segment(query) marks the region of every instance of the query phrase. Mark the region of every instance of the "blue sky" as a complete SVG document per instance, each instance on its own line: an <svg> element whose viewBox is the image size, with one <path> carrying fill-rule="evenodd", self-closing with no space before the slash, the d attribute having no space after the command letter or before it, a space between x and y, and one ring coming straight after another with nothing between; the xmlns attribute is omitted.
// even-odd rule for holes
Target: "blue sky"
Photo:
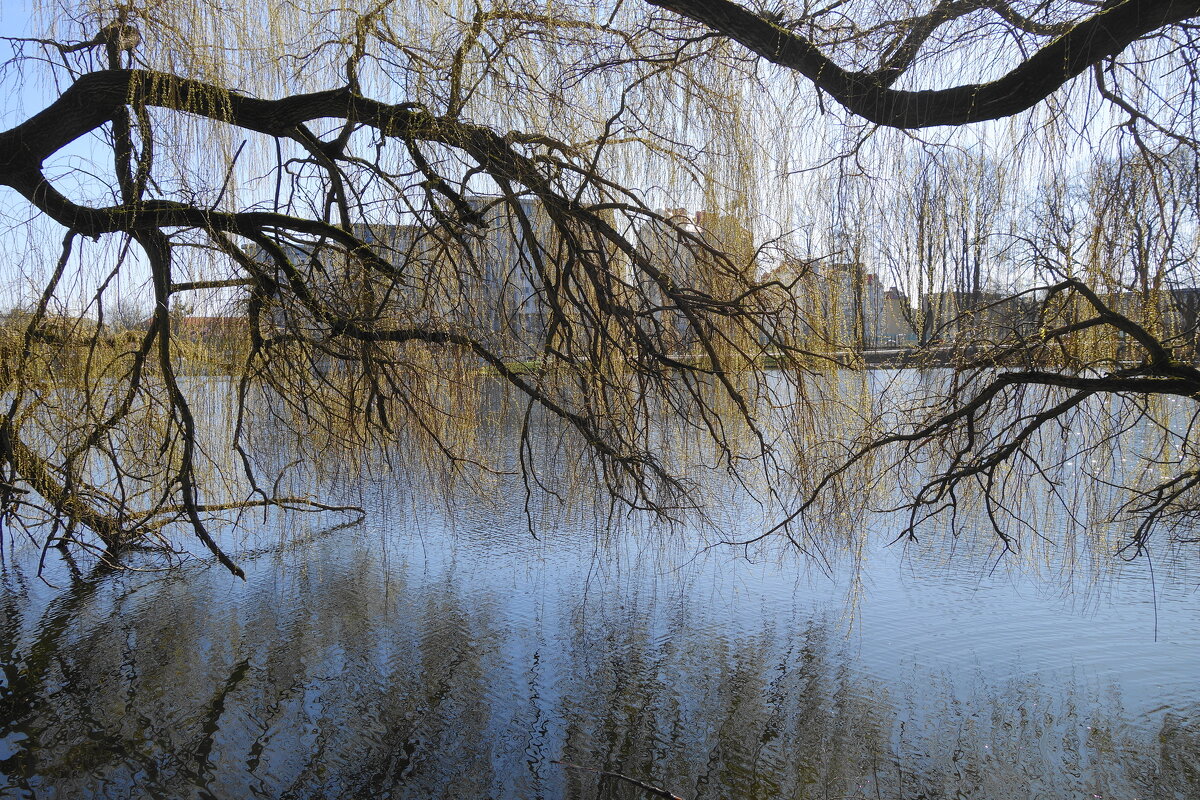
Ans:
<svg viewBox="0 0 1200 800"><path fill-rule="evenodd" d="M37 296L60 251L63 228L39 216L26 200L10 189L0 188L0 249L6 256L0 260L0 311L29 303ZM58 188L72 197L82 191L90 196L110 191L106 186L111 180L110 157L96 147L100 140L95 135L82 138L56 154L47 164L47 173ZM96 309L92 300L98 276L113 266L115 241L95 243L77 239L61 296L65 306L57 310L95 315ZM5 101L0 114L0 128L9 129L48 106L58 94L44 73L31 64L19 69L10 62L0 74L0 87ZM148 312L152 304L145 283L148 273L136 255L123 266L120 277L106 293L104 304L110 307L118 302L132 302ZM33 3L28 0L0 0L0 37L37 37L45 34L35 26ZM0 40L0 62L11 59L19 44ZM36 53L36 45L26 45L25 54Z"/></svg>

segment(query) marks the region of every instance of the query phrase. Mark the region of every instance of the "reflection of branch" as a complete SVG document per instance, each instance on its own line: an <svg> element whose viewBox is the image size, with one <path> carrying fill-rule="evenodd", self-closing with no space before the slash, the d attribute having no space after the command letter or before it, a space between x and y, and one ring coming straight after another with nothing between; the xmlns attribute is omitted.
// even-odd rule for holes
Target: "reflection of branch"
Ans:
<svg viewBox="0 0 1200 800"><path fill-rule="evenodd" d="M552 760L551 763L560 765L566 768L591 772L606 777L611 777L628 782L654 796L664 798L668 800L684 800L678 796L668 791L636 779L618 773L558 760Z"/></svg>
<svg viewBox="0 0 1200 800"><path fill-rule="evenodd" d="M229 697L236 689L250 671L250 659L245 658L235 664L226 679L214 695L205 712L200 728L201 738L193 747L187 748L194 758L203 777L208 778L209 762L215 743L215 738L220 729L220 724Z"/></svg>

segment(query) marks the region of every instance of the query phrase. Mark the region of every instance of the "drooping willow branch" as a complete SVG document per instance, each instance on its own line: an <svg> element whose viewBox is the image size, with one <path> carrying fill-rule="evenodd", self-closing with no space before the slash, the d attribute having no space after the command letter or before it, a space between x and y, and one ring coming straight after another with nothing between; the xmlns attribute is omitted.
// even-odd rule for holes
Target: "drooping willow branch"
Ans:
<svg viewBox="0 0 1200 800"><path fill-rule="evenodd" d="M168 428L159 445L175 459L164 459L152 508L185 516L207 548L223 557L199 516L223 505L203 499L197 472L197 427L186 388L174 372L181 331L172 318L173 294L245 286L249 347L237 395L243 405L255 380L270 381L275 353L309 359L307 380L346 398L347 415L377 416L383 429L396 427L384 395L411 411L405 370L442 379L452 371L436 360L482 363L530 404L552 416L596 454L611 493L638 507L664 509L652 488L683 492L686 477L665 467L651 442L648 410L656 400L718 446L717 460L735 461L730 421L750 431L763 461L775 456L744 373L770 362L799 368L807 354L784 324L813 328L796 307L795 282L763 281L719 244L641 203L636 191L601 173L607 137L573 146L537 131L508 133L468 121L471 94L464 66L493 16L481 9L449 63L446 115L418 102L384 103L364 95L357 71L369 48L356 44L345 87L267 100L157 70L112 68L78 77L47 109L0 135L0 180L76 237L116 233L142 249L152 269L156 305L151 322L137 342L125 396L71 450L68 463L96 446L131 409L145 371L154 369ZM1111 4L1073 26L1034 22L1002 2L952 0L897 27L894 48L870 72L843 71L812 42L781 23L722 0L650 0L728 35L767 59L797 70L856 114L879 124L909 127L975 122L1028 109L1090 65L1121 52L1139 37L1197 14L1197 3L1135 0ZM1063 293L1081 297L1093 312L1084 320L1048 320L1040 334L987 343L986 352L964 354L955 365L967 376L951 397L899 434L868 442L817 485L820 492L882 448L950 441L945 473L915 491L914 508L938 507L957 485L979 477L990 481L1045 425L1099 393L1193 395L1200 372L1177 361L1154 333L1106 305L1083 283L1048 288L1047 301ZM196 116L262 135L299 153L293 187L314 194L312 219L277 197L269 210L233 211L153 196L151 109ZM422 267L435 276L444 255L459 286L484 280L477 234L493 207L506 211L510 239L526 243L531 296L547 326L513 366L501 335L473 315L405 308L404 319L391 319L385 301L347 299L361 284L393 298L422 288ZM933 91L891 89L942 25L985 8L1029 34L1054 38L1007 75L993 82ZM48 179L42 165L76 139L108 126L113 132L119 202L100 208L72 201ZM356 174L396 190L400 218L415 219L441 255L423 260L370 242ZM1047 350L1099 329L1130 337L1146 363L1097 374L1093 364L1057 370ZM722 288L688 283L628 234L633 229L661 230L680 258L703 262L731 284ZM1016 417L1008 440L981 437L978 428L1014 394L1030 385L1064 391L1070 396ZM180 242L196 243L232 263L236 277L181 281L176 260ZM243 420L240 407L235 442L257 502L268 502L239 439ZM349 150L362 128L374 132L376 161ZM319 367L326 361L356 369L346 390ZM453 458L428 418L413 410L409 419ZM472 176L486 176L497 197L469 197ZM535 201L554 231L544 237L523 201ZM51 504L88 527L84 510L64 500ZM407 186L384 166L384 151L402 161ZM323 138L316 133L330 119L340 130ZM335 267L348 267L341 283L328 280ZM224 201L236 158L217 197ZM307 396L285 400L304 411ZM276 186L287 176L280 154Z"/></svg>
<svg viewBox="0 0 1200 800"><path fill-rule="evenodd" d="M76 235L128 234L145 252L152 270L156 308L137 363L154 353L180 449L156 507L181 509L202 542L232 571L238 570L207 532L201 514L214 506L201 500L194 463L197 429L187 397L175 375L170 295L183 291L244 285L250 289L250 370L275 347L306 336L264 331L263 304L283 293L295 299L332 341L356 342L369 348L362 362L374 394L381 392L375 370L394 362L376 347L412 345L446 349L480 359L514 389L573 429L604 466L622 476L607 488L634 507L666 508L647 491L652 484L678 494L685 488L613 413L605 394L624 395L635 406L645 401L639 394L683 380L677 400L683 418L727 447L724 422L706 398L703 383L711 380L732 404L766 456L769 447L732 367L751 362L762 346L755 338L766 330L754 308L766 288L745 274L731 295L682 283L620 231L608 216L618 204L586 202L555 184L553 161L530 157L528 150L541 147L558 154L559 165L575 157L571 147L539 135L499 134L489 128L431 114L417 104L384 105L347 88L263 101L160 72L112 69L82 76L47 109L0 136L0 180ZM396 327L357 318L331 305L327 287L311 281L280 241L330 243L338 258L351 259L394 288L411 285L410 265L371 246L350 217L343 164L360 163L344 152L345 136L325 142L307 130L306 123L328 117L371 128L402 145L432 187L450 200L451 210L431 209L441 224L435 234L457 242L460 256L471 258L469 227L480 224L480 214L437 174L417 143L446 146L465 154L504 191L498 202L509 204L523 240L535 243L529 254L549 328L543 339L543 369L560 368L562 377L534 379L509 366L501 352L478 336L442 323ZM201 116L301 145L327 178L340 223L269 211L224 212L187 203L143 197L143 190L123 186L124 203L99 209L70 201L46 179L40 167L46 158L93 129L125 119L131 106L139 116L152 107ZM169 229L202 232L249 277L219 280L176 281ZM621 192L626 215L663 227L701 258L732 275L739 269L726 254L701 236L644 207L629 205L628 192ZM681 358L663 342L663 315L677 316L691 331L702 358ZM550 254L520 202L522 196L534 197L554 228L559 250ZM606 192L610 184L594 172L595 161L579 160L573 172ZM229 236L251 240L265 256L265 264L241 251ZM320 340L305 343L339 360L348 357ZM650 304L637 287L644 279L661 298ZM119 149L132 153L129 131L120 125ZM738 339L725 329L722 319L749 334ZM250 483L261 496L244 451L240 450ZM118 158L119 171L132 173L131 158ZM626 262L639 277L630 281L619 264ZM312 251L308 267L320 267L318 252ZM178 488L180 503L166 500Z"/></svg>
<svg viewBox="0 0 1200 800"><path fill-rule="evenodd" d="M930 458L915 458L918 452L944 446L947 452L930 475L921 479L902 504L910 518L898 537L914 537L921 522L958 507L958 494L972 481L981 481L986 490L980 494L993 529L1008 550L1014 544L995 515L999 502L994 484L1003 471L1011 472L1018 457L1028 460L1040 472L1046 456L1035 439L1047 425L1071 420L1070 413L1094 397L1176 397L1200 403L1200 368L1180 361L1144 326L1114 309L1088 285L1074 278L1043 288L1042 313L1050 317L1057 302L1077 297L1094 313L1082 319L1042 327L1039 331L990 348L953 366L957 386L945 398L924 408L922 417L860 444L835 468L823 476L789 515L764 533L736 544L751 544L781 530L805 514L842 475L889 448L900 446L911 463L929 464ZM1101 372L1096 364L1079 367L1064 362L1053 348L1088 330L1121 331L1140 347L1144 356ZM1191 513L1175 505L1197 483L1195 469L1182 474L1145 489L1137 489L1121 508L1140 517L1130 545L1144 546L1156 521L1166 515ZM1014 395L1030 388L1050 390L1030 404Z"/></svg>

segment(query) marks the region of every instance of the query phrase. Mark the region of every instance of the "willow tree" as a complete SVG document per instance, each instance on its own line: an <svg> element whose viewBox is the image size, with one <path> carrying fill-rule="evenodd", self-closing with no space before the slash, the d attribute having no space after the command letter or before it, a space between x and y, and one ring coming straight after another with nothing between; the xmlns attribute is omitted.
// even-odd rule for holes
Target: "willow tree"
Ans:
<svg viewBox="0 0 1200 800"><path fill-rule="evenodd" d="M525 404L518 459L528 492L546 488L533 454L536 422L549 420L583 457L577 467L619 502L669 516L700 503L689 469L728 471L747 490L790 505L792 523L831 494L868 488L875 459L892 452L943 471L909 487L914 518L953 507L959 490L977 483L1000 534L1009 537L990 500L1011 512L1004 473L1025 460L1039 469L1035 438L1101 392L1139 398L1200 392L1200 371L1175 359L1160 333L1109 306L1073 261L1041 292L1038 323L964 353L949 390L922 401L920 417L877 415L863 432L823 439L806 405L804 374L843 365L818 330L802 336L806 307L793 282L762 279L773 260L810 265L819 255L869 257L888 248L873 220L898 184L857 194L863 215L847 228L852 208L799 248L794 210L821 200L823 186L883 176L905 147L958 147L956 128L1017 116L1017 125L988 134L1031 158L1042 144L1115 134L1120 153L1193 149L1193 2L852 4L757 8L720 0L575 4L418 2L243 4L236 11L202 0L45 5L42 35L13 41L9 85L41 75L55 97L0 136L0 176L25 231L13 253L26 285L36 284L31 310L8 326L2 360L6 404L0 436L4 517L43 544L106 550L165 540L170 525L185 524L229 569L238 570L207 530L216 518L257 506L329 510L314 498L280 493L279 467L247 443L265 422L317 436L322 449L395 445L460 470L503 468L479 459L480 384L497 379ZM212 309L222 298L239 303L241 341L222 350L219 368L201 366L214 348L180 309ZM1140 363L1103 361L1077 342L1093 329L1118 331L1143 349ZM1166 484L1141 488L1150 516L1175 508L1198 474L1183 463ZM236 401L224 440L197 422L195 408L218 385ZM104 309L142 294L147 324L118 333L104 323ZM703 450L665 448L664 425ZM654 210L684 204L706 209L704 216ZM781 366L790 380L763 379L764 365ZM1011 402L1031 386L1046 392Z"/></svg>

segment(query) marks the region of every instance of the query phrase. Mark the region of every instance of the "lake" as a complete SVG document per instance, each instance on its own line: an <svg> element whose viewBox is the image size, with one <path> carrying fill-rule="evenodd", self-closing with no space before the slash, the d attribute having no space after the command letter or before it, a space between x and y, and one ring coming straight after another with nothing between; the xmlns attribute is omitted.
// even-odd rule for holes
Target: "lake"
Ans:
<svg viewBox="0 0 1200 800"><path fill-rule="evenodd" d="M863 531L815 559L776 541L736 548L714 542L753 536L770 520L734 493L706 525L666 525L589 502L526 504L520 478L501 475L485 492L430 492L401 473L329 481L328 492L366 507L366 521L340 526L337 516L272 516L225 537L248 576L244 583L201 557L134 557L125 572L89 567L74 576L53 550L37 579L38 551L7 530L0 574L0 797L389 798L630 798L651 796L621 775L686 798L1194 798L1200 795L1200 555L1196 544L1162 547L1130 560L1070 543L1003 556L994 539L961 524L958 538L935 528L915 542L892 544L901 522L886 514L866 515Z"/></svg>

